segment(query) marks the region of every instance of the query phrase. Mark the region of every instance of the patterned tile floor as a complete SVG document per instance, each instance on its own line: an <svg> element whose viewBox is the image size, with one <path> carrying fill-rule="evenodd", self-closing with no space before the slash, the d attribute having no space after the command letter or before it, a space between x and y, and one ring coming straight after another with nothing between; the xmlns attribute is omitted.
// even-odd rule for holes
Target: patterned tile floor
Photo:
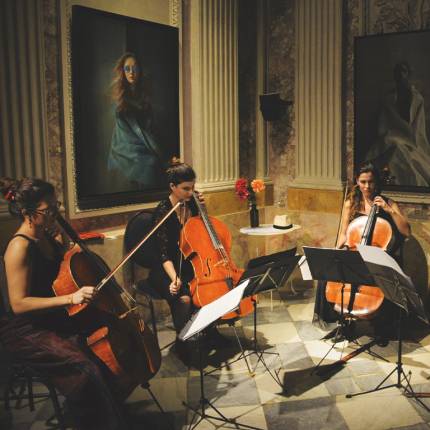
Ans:
<svg viewBox="0 0 430 430"><path fill-rule="evenodd" d="M284 389L279 386L260 363L253 378L249 373L243 359L219 369L214 368L238 357L237 343L225 348L205 349L204 358L206 371L214 370L204 378L206 396L222 414L241 423L263 429L352 429L430 429L430 413L414 400L406 398L399 389L393 388L348 399L345 395L373 388L394 368L397 357L397 342L392 341L385 347L376 346L371 349L385 358L388 362L365 353L360 354L335 372L321 376L311 371L332 345L329 341L320 341L324 333L311 325L313 310L313 289L308 287L295 296L283 291L274 293L273 310L267 293L262 297L258 309L258 342L266 351L278 353L264 355L266 363L273 372L278 370ZM168 414L162 416L146 391L139 388L128 398L127 407L131 429L185 429L192 415L183 405L184 400L193 406L198 405L200 394L200 374L193 366L187 367L177 357L171 348L163 351L162 367L151 383L151 388ZM411 373L411 382L416 391L430 391L430 334L418 342L404 341L404 370ZM0 402L0 429L41 429L54 428L44 423L53 413L48 401L37 402L36 412L31 413L24 403L7 413ZM251 315L241 321L237 328L240 338L247 349L252 347L253 319ZM345 343L337 343L322 365L325 366L352 350L352 346ZM162 329L159 334L162 346L174 339L172 330ZM197 429L211 429L220 428L221 423L202 421ZM219 329L225 336L234 341L233 328L226 326ZM256 356L248 357L252 365L256 363ZM389 377L389 383L396 382L396 375ZM430 408L430 399L424 401ZM214 411L209 408L208 413L214 415ZM196 362L196 352L191 362ZM6 366L1 365L3 375Z"/></svg>

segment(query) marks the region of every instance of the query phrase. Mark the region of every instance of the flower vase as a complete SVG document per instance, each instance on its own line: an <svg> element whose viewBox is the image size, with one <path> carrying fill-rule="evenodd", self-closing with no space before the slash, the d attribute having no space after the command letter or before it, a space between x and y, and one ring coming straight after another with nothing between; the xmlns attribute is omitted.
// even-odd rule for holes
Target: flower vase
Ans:
<svg viewBox="0 0 430 430"><path fill-rule="evenodd" d="M250 214L250 224L251 228L255 228L259 226L259 213L255 203L252 203L251 206L249 214Z"/></svg>

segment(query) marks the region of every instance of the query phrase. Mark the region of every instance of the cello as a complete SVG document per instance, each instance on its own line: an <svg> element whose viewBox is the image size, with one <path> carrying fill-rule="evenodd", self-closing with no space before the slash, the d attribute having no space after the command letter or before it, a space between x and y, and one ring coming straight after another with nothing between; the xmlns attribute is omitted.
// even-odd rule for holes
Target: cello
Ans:
<svg viewBox="0 0 430 430"><path fill-rule="evenodd" d="M130 302L135 300L113 279L113 273L129 258L131 253L111 272L105 262L96 254L90 251L70 225L57 213L56 220L74 243L73 247L65 253L58 275L53 284L54 293L58 296L75 293L80 287L87 285L97 285L96 290L98 294L90 304L71 304L67 309L69 316L73 317L81 331L87 338L87 344L94 354L105 364L114 376L119 391L120 397L124 399L140 384L144 386L159 370L161 363L161 353L156 339L151 331L137 314L137 307L132 307L123 299L124 295Z"/></svg>
<svg viewBox="0 0 430 430"><path fill-rule="evenodd" d="M373 286L344 284L337 282L327 282L325 294L327 301L334 304L334 308L337 312L351 315L360 319L370 319L376 316L384 300L384 295L381 289ZM382 218L377 216L379 207L374 203L368 216L364 215L356 218L349 223L346 233L346 246L351 250L356 250L357 244L376 246L386 250L392 249L394 240L394 236L392 228L389 222Z"/></svg>
<svg viewBox="0 0 430 430"><path fill-rule="evenodd" d="M192 217L186 222L181 232L180 241L180 249L184 257L189 259L193 267L195 276L189 284L194 305L199 308L211 302L225 294L236 286L244 271L236 267L230 256L231 246L231 235L226 225L219 220L208 215L205 204L200 201L197 194L193 191L193 199L198 209L200 215ZM248 297L241 300L238 310L224 315L222 319L230 319L245 316L254 310L253 303L256 297Z"/></svg>

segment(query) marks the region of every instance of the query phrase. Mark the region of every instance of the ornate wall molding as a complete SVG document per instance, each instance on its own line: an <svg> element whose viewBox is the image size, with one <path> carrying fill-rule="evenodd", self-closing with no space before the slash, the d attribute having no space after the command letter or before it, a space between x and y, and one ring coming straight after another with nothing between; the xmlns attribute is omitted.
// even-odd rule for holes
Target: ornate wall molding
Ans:
<svg viewBox="0 0 430 430"><path fill-rule="evenodd" d="M301 0L296 3L296 51L297 55L296 70L296 126L297 142L296 177L292 185L293 187L318 188L340 190L342 186L341 177L342 96L341 91L342 73L342 0Z"/></svg>
<svg viewBox="0 0 430 430"><path fill-rule="evenodd" d="M170 8L169 13L170 11L170 17L169 22L170 20L170 25L173 26L180 27L182 14L181 13L181 2L178 0L170 0Z"/></svg>

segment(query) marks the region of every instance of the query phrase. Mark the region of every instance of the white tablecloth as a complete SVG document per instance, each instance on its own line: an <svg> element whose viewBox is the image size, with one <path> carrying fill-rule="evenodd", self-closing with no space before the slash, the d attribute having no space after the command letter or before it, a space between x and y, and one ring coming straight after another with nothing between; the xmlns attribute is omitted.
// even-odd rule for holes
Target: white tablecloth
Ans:
<svg viewBox="0 0 430 430"><path fill-rule="evenodd" d="M263 224L258 227L253 228L251 227L244 227L240 228L240 233L244 234L260 236L266 236L273 235L286 234L299 229L302 227L299 225L294 224L290 229L282 229L274 228L272 224Z"/></svg>

